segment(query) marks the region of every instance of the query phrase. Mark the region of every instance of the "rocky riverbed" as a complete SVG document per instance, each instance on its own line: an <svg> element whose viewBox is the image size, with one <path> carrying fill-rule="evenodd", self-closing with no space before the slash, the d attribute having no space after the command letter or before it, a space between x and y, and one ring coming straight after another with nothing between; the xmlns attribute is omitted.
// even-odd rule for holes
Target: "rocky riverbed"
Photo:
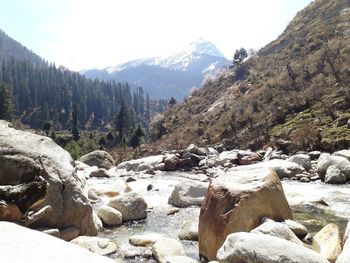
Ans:
<svg viewBox="0 0 350 263"><path fill-rule="evenodd" d="M342 263L349 262L350 244L347 238L349 231L350 205L348 201L350 197L350 149L334 153L302 152L290 156L270 148L257 152L229 149L229 145L202 148L192 145L182 151L165 152L160 155L130 161L115 165L112 157L104 151L95 151L75 162L67 153L48 138L10 128L7 123L0 122L0 220L17 222L16 225L0 222L4 234L0 238L0 248L7 251L6 259L17 263L21 258L27 258L29 262L37 262L63 241L58 241L57 237L70 242L63 246L74 262L84 262L93 251L93 262L192 262L216 260L220 262L279 262L283 259L287 262L330 262ZM39 255L34 244L48 245ZM30 239L16 240L21 235L32 237L35 241L30 243ZM56 262L60 262L63 250L55 256ZM21 225L37 230L35 233L17 225ZM41 190L35 195L29 194L36 190ZM11 237L11 243L5 242ZM0 261L6 260L0 255Z"/></svg>

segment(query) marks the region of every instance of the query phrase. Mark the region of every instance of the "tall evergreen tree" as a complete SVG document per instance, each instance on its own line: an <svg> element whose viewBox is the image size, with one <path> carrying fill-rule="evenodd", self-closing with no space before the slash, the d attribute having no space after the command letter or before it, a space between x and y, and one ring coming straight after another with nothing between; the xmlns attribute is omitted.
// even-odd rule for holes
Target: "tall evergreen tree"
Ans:
<svg viewBox="0 0 350 263"><path fill-rule="evenodd" d="M13 106L11 93L9 88L6 84L0 83L0 119L12 120L11 119L11 115L13 111Z"/></svg>
<svg viewBox="0 0 350 263"><path fill-rule="evenodd" d="M72 131L73 139L76 141L78 141L80 137L78 126L78 106L75 102L72 107Z"/></svg>

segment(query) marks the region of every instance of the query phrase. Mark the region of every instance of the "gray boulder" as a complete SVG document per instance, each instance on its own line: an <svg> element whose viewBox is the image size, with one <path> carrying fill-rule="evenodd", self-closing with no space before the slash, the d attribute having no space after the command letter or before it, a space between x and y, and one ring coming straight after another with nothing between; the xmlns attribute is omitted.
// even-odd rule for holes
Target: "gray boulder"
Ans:
<svg viewBox="0 0 350 263"><path fill-rule="evenodd" d="M317 167L316 168L318 173L322 180L326 179L325 178L326 173L329 166L333 165L339 169L345 176L349 181L350 179L350 161L344 157L340 156L331 156L331 155L327 153L323 153L319 158L317 163Z"/></svg>
<svg viewBox="0 0 350 263"><path fill-rule="evenodd" d="M311 168L311 157L309 155L303 154L296 154L298 155L294 155L287 159L287 161L295 162L296 163L303 167L306 171L309 171Z"/></svg>
<svg viewBox="0 0 350 263"><path fill-rule="evenodd" d="M208 188L208 183L204 183L194 181L190 183L180 183L176 185L171 195L168 200L168 204L178 207L185 207L193 205L201 206L203 202Z"/></svg>
<svg viewBox="0 0 350 263"><path fill-rule="evenodd" d="M63 262L68 263L113 263L114 261L105 257L98 255L80 247L70 243L43 233L39 231L32 230L9 222L0 222L0 245L1 249L0 258L0 262L4 262L13 263L17 262L36 263L40 262L61 263Z"/></svg>
<svg viewBox="0 0 350 263"><path fill-rule="evenodd" d="M279 263L283 262L304 263L330 263L323 257L314 251L286 240L268 235L255 234L251 233L239 232L238 233L230 234L226 239L223 245L219 250L217 254L217 258L220 263L229 263L244 262L251 263L255 262L264 263Z"/></svg>
<svg viewBox="0 0 350 263"><path fill-rule="evenodd" d="M325 183L332 184L342 184L346 183L347 180L345 176L336 166L332 165L327 168L327 169L325 177Z"/></svg>
<svg viewBox="0 0 350 263"><path fill-rule="evenodd" d="M303 245L303 244L293 232L285 225L281 223L276 222L272 220L267 220L267 221L251 231L251 233L258 234L266 234L272 236L273 236L287 240L295 243L299 245Z"/></svg>
<svg viewBox="0 0 350 263"><path fill-rule="evenodd" d="M96 150L94 151L89 153L79 158L79 162L80 161L90 166L96 166L100 168L111 169L114 165L114 161L112 157L108 152L100 150Z"/></svg>
<svg viewBox="0 0 350 263"><path fill-rule="evenodd" d="M138 193L134 192L130 192L119 196L115 197L111 199L108 205L114 208L119 211L122 215L123 221L138 220L145 219L147 216L147 205L145 201Z"/></svg>
<svg viewBox="0 0 350 263"><path fill-rule="evenodd" d="M333 156L339 156L347 158L349 161L350 159L350 150L349 150L343 149L345 150L341 150L333 153Z"/></svg>
<svg viewBox="0 0 350 263"><path fill-rule="evenodd" d="M305 171L305 169L296 163L284 160L276 159L249 165L233 167L228 171L247 171L260 169L265 168L270 168L274 170L277 174L279 178L291 178Z"/></svg>
<svg viewBox="0 0 350 263"><path fill-rule="evenodd" d="M92 207L87 197L82 190L83 184L78 177L73 165L74 161L68 152L63 149L59 146L50 138L33 134L29 132L17 130L10 128L8 122L0 121L0 185L16 185L25 182L29 182L40 176L47 182L47 193L44 200L31 208L33 210L38 210L48 205L51 206L51 210L32 225L35 228L45 227L50 228L63 228L73 226L79 230L82 235L97 235L97 229L95 225Z"/></svg>

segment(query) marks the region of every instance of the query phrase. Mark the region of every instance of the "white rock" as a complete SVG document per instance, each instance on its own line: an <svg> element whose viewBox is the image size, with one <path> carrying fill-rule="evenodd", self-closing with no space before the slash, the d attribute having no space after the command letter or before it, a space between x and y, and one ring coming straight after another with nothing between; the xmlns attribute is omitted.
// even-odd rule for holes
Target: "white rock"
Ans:
<svg viewBox="0 0 350 263"><path fill-rule="evenodd" d="M185 252L183 247L181 243L177 240L170 238L162 238L154 244L152 248L152 252L157 261L161 263L167 263L166 258L169 257L180 256L184 256Z"/></svg>
<svg viewBox="0 0 350 263"><path fill-rule="evenodd" d="M37 231L22 227L13 223L5 222L0 222L0 246L1 250L0 257L0 262L13 263L21 262L30 263L48 262L53 263L113 263L114 261L105 257L93 253L87 250L73 244Z"/></svg>
<svg viewBox="0 0 350 263"><path fill-rule="evenodd" d="M311 160L310 156L309 156L305 154L299 154L292 156L286 160L293 162L294 162L298 164L303 167L306 171L309 171L311 168Z"/></svg>
<svg viewBox="0 0 350 263"><path fill-rule="evenodd" d="M110 226L117 226L122 224L122 214L117 210L109 206L104 206L100 207L97 213L98 217L100 218L105 225Z"/></svg>
<svg viewBox="0 0 350 263"><path fill-rule="evenodd" d="M145 234L139 235L134 235L129 238L129 242L131 245L138 246L151 246L162 238L162 235L161 235L157 233L149 233Z"/></svg>
<svg viewBox="0 0 350 263"><path fill-rule="evenodd" d="M193 181L194 182L186 183L180 183L176 185L171 195L168 200L168 204L179 207L184 207L193 205L197 205L200 206L204 200L208 187L208 183L199 182Z"/></svg>
<svg viewBox="0 0 350 263"><path fill-rule="evenodd" d="M268 235L239 232L228 235L224 243L217 253L217 257L220 263L226 263L247 262L251 263L255 262L264 263L279 263L283 262L304 263L329 263L326 259L319 254L309 249L286 240Z"/></svg>
<svg viewBox="0 0 350 263"><path fill-rule="evenodd" d="M174 256L172 257L167 257L166 259L166 263L197 263L199 262L191 258L184 256Z"/></svg>
<svg viewBox="0 0 350 263"><path fill-rule="evenodd" d="M108 255L113 253L117 251L118 247L116 243L109 239L96 237L86 236L80 236L70 241L72 243L99 255Z"/></svg>

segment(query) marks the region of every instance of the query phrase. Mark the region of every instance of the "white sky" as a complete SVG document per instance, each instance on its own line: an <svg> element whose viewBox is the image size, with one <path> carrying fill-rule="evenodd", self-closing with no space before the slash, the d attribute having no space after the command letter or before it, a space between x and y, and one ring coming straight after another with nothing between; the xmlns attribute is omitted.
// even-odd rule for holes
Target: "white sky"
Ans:
<svg viewBox="0 0 350 263"><path fill-rule="evenodd" d="M59 65L63 65L73 70L108 67L137 58L165 55L169 54L178 48L201 37L213 42L230 59L235 49L241 47L258 49L277 37L285 28L297 12L307 5L312 0L177 0L12 0L0 2L0 27L8 34L47 60L52 61Z"/></svg>

